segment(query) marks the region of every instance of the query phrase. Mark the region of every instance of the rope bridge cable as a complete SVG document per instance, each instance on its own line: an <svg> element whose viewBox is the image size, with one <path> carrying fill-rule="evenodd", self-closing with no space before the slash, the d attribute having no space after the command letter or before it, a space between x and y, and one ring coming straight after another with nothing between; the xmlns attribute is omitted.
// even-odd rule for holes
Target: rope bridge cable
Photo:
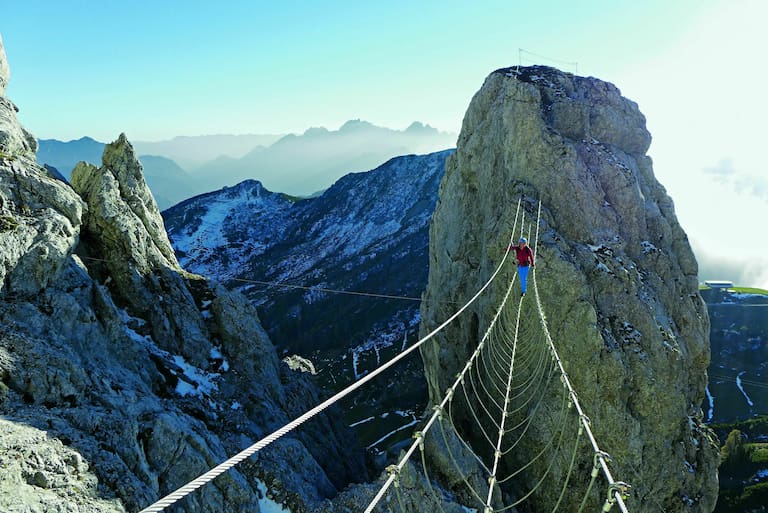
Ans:
<svg viewBox="0 0 768 513"><path fill-rule="evenodd" d="M520 384L516 385L512 380L509 390L520 389L516 395L509 395L509 402L522 398L520 406L500 411L498 415L504 415L510 419L516 417L523 419L500 432L500 438L506 437L506 449L494 451L494 458L497 462L502 456L506 457L523 439L528 431L534 424L534 420L543 402L543 392L534 403L532 393L523 398L523 391L534 385L538 390L547 390L552 383L553 367L550 359L542 360L541 355L546 352L546 346L538 341L530 343L520 343L532 338L534 334L526 331L524 327L519 325L519 316L522 316L522 298L520 304L514 313L514 318L507 321L509 325L514 327L510 333L510 342L517 346L514 368L519 370L512 374L512 379L519 379ZM546 454L551 452L545 471L528 492L515 501L495 510L487 498L483 500L482 511L506 511L525 501L540 488L555 464L558 450L563 446L567 427L567 416L561 414L567 411L565 407L569 397L561 392L560 420L556 423L559 427L556 433L557 443L553 443L556 438L551 438L549 443L531 459L520 466L518 470L511 472L502 479L489 471L488 475L499 484L503 484L527 469ZM574 463L570 464L565 482L561 487L558 505L564 495ZM536 362L535 366L531 365L532 369L526 369L524 355L527 350L531 353L530 363ZM577 452L580 439L576 437L572 454ZM517 432L516 439L510 441L508 437ZM541 365L544 360L549 364L549 370ZM506 331L502 322L501 332ZM572 455L571 462L576 462ZM502 335L501 340L508 338ZM489 490L489 498L493 491Z"/></svg>
<svg viewBox="0 0 768 513"><path fill-rule="evenodd" d="M503 301L494 318L480 343L462 369L438 406L434 407L434 412L425 425L417 434L416 439L401 458L398 464L390 468L389 472L389 476L379 491L365 510L365 513L371 513L380 500L384 497L388 489L395 481L407 462L422 442L422 438L432 427L438 418L443 412L448 402L452 399L464 377L477 359L483 347L487 342L493 327L498 319L513 289L514 279L509 285Z"/></svg>
<svg viewBox="0 0 768 513"><path fill-rule="evenodd" d="M415 451L417 447L423 447L423 437L431 428L437 419L441 417L446 404L454 395L459 383L463 382L464 377L477 359L492 330L493 326L504 309L500 307L480 343L459 374L453 384L447 391L445 396L438 406L434 406L434 412L423 428L414 435L416 439L401 458L397 465L388 468L389 476L364 512L370 513L382 499L392 484L396 481L397 477ZM500 271L510 252L520 212L521 200L519 199L509 245L500 264L486 285L490 283ZM510 283L502 304L506 303L511 293L514 282L514 278Z"/></svg>
<svg viewBox="0 0 768 513"><path fill-rule="evenodd" d="M512 352L509 361L510 361L504 402L503 413L499 429L493 465L489 479L489 490L486 505L486 510L491 509L494 489L494 485L497 480L497 473L502 454L502 446L505 433L505 427L507 420L508 410L512 388L512 384L514 373L514 366L517 347L517 340L519 331L520 315L522 308L518 308L517 320L515 325L514 340L512 347Z"/></svg>
<svg viewBox="0 0 768 513"><path fill-rule="evenodd" d="M532 403L532 393L525 397L527 389L536 388L546 378L546 384L551 383L553 365L549 364L549 371L544 363L552 360L543 357L546 352L546 344L519 345L522 298L513 317L506 306L516 278L516 273L510 282L507 292L494 318L479 345L423 429L416 435L416 441L395 467L390 469L390 476L366 511L371 511L393 483L397 487L398 474L418 446L423 448L424 440L437 419L447 452L454 466L459 470L466 487L484 511L493 511L494 480L500 480L497 475L501 457L517 445L531 425L530 416L521 412ZM486 465L461 437L458 438L466 449L472 454L489 477L490 484L484 497L462 473L456 457L447 440L443 418L443 413L447 411L451 426L455 432L453 403L458 387L462 389L467 409L476 423L494 458L493 463ZM531 369L528 373L513 373L516 362ZM512 432L522 428L522 433L511 445L507 439ZM537 490L546 477L546 473L531 491L516 503L521 502ZM509 406L510 401L522 398L522 405L515 408ZM542 403L541 398L532 405L534 413ZM558 447L562 442L566 430L561 428ZM494 441L488 433L495 429L498 433ZM524 420L511 422L515 416L522 416ZM564 405L569 396L563 394L562 399ZM523 222L520 229L521 236L525 231ZM520 471L533 463L529 461ZM510 447L503 449L505 441ZM578 439L573 450L578 448ZM511 427L505 425L509 419ZM555 460L551 458L549 468ZM425 476L428 471L424 465ZM563 418L561 425L566 426ZM558 501L562 499L563 490Z"/></svg>
<svg viewBox="0 0 768 513"><path fill-rule="evenodd" d="M512 239L510 239L510 244L496 269L485 283L463 306L440 325L410 347L388 362L384 364L348 387L334 395L287 424L210 470L140 511L140 513L157 513L172 505L197 489L206 484L244 460L301 425L373 379L418 349L456 319L479 298L494 281L504 266L509 255ZM521 201L518 201L517 211L519 214ZM514 220L517 222L517 212Z"/></svg>
<svg viewBox="0 0 768 513"><path fill-rule="evenodd" d="M505 296L483 337L423 427L414 434L415 440L396 464L388 467L388 477L364 512L371 513L393 485L400 502L399 475L416 450L420 450L424 477L429 475L424 451L425 439L441 437L450 463L458 471L472 505L484 513L507 512L538 493L539 499L549 501L553 513L564 504L572 512L579 503L579 512L585 510L601 470L608 481L608 496L601 509L608 512L616 503L623 513L628 513L624 499L629 486L614 480L607 466L610 457L600 450L549 333L534 274L532 284L537 300L529 306L522 297L514 309L508 299L517 275L513 274ZM584 494L569 488L580 454L589 448L592 466ZM481 490L459 462L465 454L456 454L456 450L468 452L488 479L488 488ZM475 432L472 446L465 440L457 426L457 420L473 422L473 426L462 428ZM528 457L520 458L514 451L522 442L526 441ZM442 498L429 483L427 487L436 504L442 504ZM448 430L453 430L460 445L451 447ZM538 244L541 208L539 202L535 239ZM496 491L505 488L505 504L500 504ZM542 488L546 479L555 480L552 486ZM463 401L462 410L455 408L455 401ZM544 446L531 452L531 443ZM435 434L435 423L439 428Z"/></svg>
<svg viewBox="0 0 768 513"><path fill-rule="evenodd" d="M764 389L768 389L768 383L755 381L750 379L740 378L741 383L748 386L758 388ZM718 380L727 381L735 383L737 381L736 377L735 377L709 373L709 377L711 381L713 379Z"/></svg>
<svg viewBox="0 0 768 513"><path fill-rule="evenodd" d="M421 302L422 298L407 296L393 295L355 291L333 289L313 286L306 286L296 285L280 282L274 282L257 280L240 278L229 278L228 281L234 281L268 286L277 287L298 289L302 290L328 293L341 294L379 298L403 300ZM456 302L449 302L452 304L456 304Z"/></svg>
<svg viewBox="0 0 768 513"><path fill-rule="evenodd" d="M225 281L233 281L275 287L288 288L328 293L368 297L376 298L422 302L422 298L410 296L396 295L357 291L343 290L313 286L305 286L286 283L282 282L264 281L251 279L237 278L229 278ZM109 262L109 260L99 258L82 256L83 260L103 262ZM454 301L432 301L432 303L455 304L459 304ZM190 259L194 262L196 260Z"/></svg>
<svg viewBox="0 0 768 513"><path fill-rule="evenodd" d="M555 63L564 65L573 66L574 70L574 74L578 72L578 62L574 61L568 61L556 59L546 56L532 52L526 50L521 48L518 48L519 65L522 66L523 54L525 54L542 59ZM532 59L527 59L532 61Z"/></svg>
<svg viewBox="0 0 768 513"><path fill-rule="evenodd" d="M550 335L537 284L535 268L532 273L532 283L536 300L536 304L543 332L551 350L569 393L578 412L580 421L594 450L595 464L599 464L609 484L609 494L603 507L603 511L608 511L615 502L623 513L628 513L624 499L630 487L626 483L615 481L609 468L607 462L609 458L605 452L601 450L591 430L588 418L584 412L569 378ZM541 222L537 221L536 245L534 251L535 255L538 242L538 232ZM541 203L539 203L538 216L539 220L541 216Z"/></svg>

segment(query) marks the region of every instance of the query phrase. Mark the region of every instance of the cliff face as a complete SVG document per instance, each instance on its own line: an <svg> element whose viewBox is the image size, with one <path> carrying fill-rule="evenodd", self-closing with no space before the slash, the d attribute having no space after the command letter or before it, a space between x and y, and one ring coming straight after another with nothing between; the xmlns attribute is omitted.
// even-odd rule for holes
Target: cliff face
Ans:
<svg viewBox="0 0 768 513"><path fill-rule="evenodd" d="M0 511L114 512L139 510L246 447L320 401L309 379L280 362L250 303L245 298L180 269L168 240L161 216L143 178L141 168L125 135L106 147L101 168L80 164L73 173L72 186L54 178L34 162L35 141L18 123L12 103L0 95L0 404L2 449L0 453ZM267 483L272 495L299 511L329 497L348 482L366 477L362 455L349 440L349 432L332 417L325 415L259 453L259 461L249 460L167 511L235 512L258 511L264 500L259 481ZM7 65L0 44L0 90L8 80Z"/></svg>
<svg viewBox="0 0 768 513"><path fill-rule="evenodd" d="M622 97L617 87L593 78L577 77L544 67L501 69L491 74L473 99L466 114L456 153L449 158L430 234L430 273L422 311L422 329L432 329L452 313L445 301L465 302L485 281L497 265L510 238L517 200L522 197L527 223L535 219L538 199L542 203L541 225L537 249L536 277L552 335L601 447L614 457L614 474L635 487L628 503L632 511L712 511L717 491L717 444L702 423L701 408L709 359L707 313L697 288L697 266L685 234L675 217L672 201L654 177L650 158L645 155L651 140L636 104ZM502 280L455 325L422 353L432 400L437 402L469 356L489 322L513 272L511 265Z"/></svg>

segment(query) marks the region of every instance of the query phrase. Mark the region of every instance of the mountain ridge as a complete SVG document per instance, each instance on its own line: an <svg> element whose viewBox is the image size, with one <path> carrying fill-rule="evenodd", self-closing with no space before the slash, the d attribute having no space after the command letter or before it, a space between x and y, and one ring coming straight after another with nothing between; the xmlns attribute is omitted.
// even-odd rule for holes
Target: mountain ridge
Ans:
<svg viewBox="0 0 768 513"><path fill-rule="evenodd" d="M179 136L168 141L148 142L134 145L145 168L148 182L163 210L186 198L235 184L247 179L258 179L274 190L297 196L313 196L326 189L347 172L354 170L368 170L395 156L439 150L453 146L455 134L442 132L416 120L404 130L394 130L357 119L347 121L337 131L321 127L307 128L303 134L238 136ZM78 139L65 142L54 139L42 139L38 141L38 163L53 166L67 178L78 161L85 161L98 166L105 144L86 135ZM236 143L210 143L215 138L246 138ZM206 156L192 164L185 156L191 153ZM228 151L209 150L207 143L218 147L229 147ZM173 163L159 162L156 156L170 159ZM170 144L180 142L179 149ZM269 143L251 145L252 142Z"/></svg>
<svg viewBox="0 0 768 513"><path fill-rule="evenodd" d="M288 134L269 147L255 150L239 159L202 166L194 172L210 190L237 183L247 178L256 178L261 180L267 188L298 196L307 196L325 189L346 173L357 170L362 171L371 169L396 156L417 153L427 153L453 147L456 135L442 132L416 121L403 131L378 126L363 120L349 120L337 130L329 130L323 127L309 128L302 135ZM317 162L322 162L324 167L317 169ZM280 169L280 175L268 172ZM377 137L371 141L371 134ZM415 131L414 127L422 127Z"/></svg>
<svg viewBox="0 0 768 513"><path fill-rule="evenodd" d="M170 239L182 264L194 272L208 274L240 290L256 304L268 332L280 350L310 358L319 372L318 379L331 391L353 381L379 362L396 354L415 338L418 321L418 302L321 292L312 288L330 289L419 298L426 279L429 218L437 200L437 192L445 161L453 149L430 154L395 157L371 171L347 174L317 198L297 199L267 190L260 182L251 180L190 199L163 212ZM418 359L411 359L404 368L392 372L411 392L399 408L416 413L426 394ZM384 414L398 408L391 392L382 386L357 397L347 416L351 424L370 416L361 410L367 401ZM381 427L363 425L359 429L366 443L373 443L394 429L410 422L412 418L392 415ZM264 282L296 284L310 289L264 286ZM392 441L387 439L376 448L385 450Z"/></svg>

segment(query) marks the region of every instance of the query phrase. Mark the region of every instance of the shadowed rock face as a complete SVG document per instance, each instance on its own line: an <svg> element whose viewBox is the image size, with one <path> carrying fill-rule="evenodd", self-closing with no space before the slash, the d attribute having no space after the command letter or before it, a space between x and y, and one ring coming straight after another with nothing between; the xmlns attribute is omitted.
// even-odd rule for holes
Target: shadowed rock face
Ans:
<svg viewBox="0 0 768 513"><path fill-rule="evenodd" d="M543 207L537 251L536 277L553 337L601 446L614 457L614 474L635 487L629 503L632 511L712 511L717 493L717 443L702 422L700 406L704 393L709 354L707 313L697 289L697 266L685 235L675 216L672 201L655 178L647 151L651 139L637 105L622 97L617 87L593 78L576 77L548 67L503 68L491 74L473 99L466 113L456 153L449 158L430 234L430 274L422 314L422 331L432 329L452 312L438 300L465 303L487 279L500 260L510 236L518 199L522 197L526 223L535 218L539 198ZM502 280L455 325L422 352L432 401L438 401L485 331L513 271L510 266ZM545 440L551 425L532 430L532 439ZM541 507L551 506L546 497L538 499ZM581 475L573 487L586 488Z"/></svg>
<svg viewBox="0 0 768 513"><path fill-rule="evenodd" d="M186 287L184 274L178 263L168 240L162 218L143 177L142 170L131 145L122 133L117 141L105 147L102 168L97 168L81 161L73 171L71 179L72 188L89 204L83 218L83 245L85 262L105 279L114 280L113 291L132 313L146 319L153 338L161 348L170 351L181 349L195 358L191 361L197 365L204 364L208 358L206 329L198 307ZM168 294L172 295L175 301L169 302L159 299Z"/></svg>
<svg viewBox="0 0 768 513"><path fill-rule="evenodd" d="M249 301L180 268L168 241L162 221L131 146L124 135L105 149L102 167L79 165L69 186L35 163L33 140L18 123L13 105L0 94L0 416L0 511L124 512L138 511L271 432L320 401L311 380L280 362ZM268 484L271 493L299 512L330 497L350 481L366 479L362 451L356 447L350 433L334 415L321 415L302 429L264 449L257 461L247 461L167 511L232 512L259 511L258 479ZM0 93L9 74L0 44Z"/></svg>

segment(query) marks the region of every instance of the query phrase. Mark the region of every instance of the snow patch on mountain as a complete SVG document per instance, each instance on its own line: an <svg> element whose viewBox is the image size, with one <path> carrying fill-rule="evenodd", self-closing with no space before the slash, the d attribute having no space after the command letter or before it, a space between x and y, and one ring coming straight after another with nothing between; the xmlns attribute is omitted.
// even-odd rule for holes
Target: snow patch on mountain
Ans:
<svg viewBox="0 0 768 513"><path fill-rule="evenodd" d="M184 218L167 224L168 233L182 266L193 272L223 279L233 278L249 258L263 253L269 246L270 241L276 239L284 226L282 219L294 203L286 196L266 191L258 181L249 180L235 186L187 200L171 211L184 211ZM165 214L167 219L173 214Z"/></svg>
<svg viewBox="0 0 768 513"><path fill-rule="evenodd" d="M426 155L409 155L393 158L372 171L347 174L317 198L296 199L264 189L259 182L249 181L185 201L162 214L180 263L188 270L214 278L238 289L259 307L259 317L278 349L307 358L319 365L318 379L333 392L364 375L402 351L417 338L419 317L417 301L335 293L343 291L392 296L420 297L427 281L429 226L447 159L453 149ZM383 411L392 411L386 400L401 388L409 389L413 401L426 394L419 360L408 361L391 379L397 381L397 387L386 383L360 403L360 409L350 413L349 424L371 415L380 403ZM365 443L381 438L397 426L390 425L374 434L368 426ZM416 409L424 405L408 403L401 406ZM386 438L388 443L403 433Z"/></svg>

